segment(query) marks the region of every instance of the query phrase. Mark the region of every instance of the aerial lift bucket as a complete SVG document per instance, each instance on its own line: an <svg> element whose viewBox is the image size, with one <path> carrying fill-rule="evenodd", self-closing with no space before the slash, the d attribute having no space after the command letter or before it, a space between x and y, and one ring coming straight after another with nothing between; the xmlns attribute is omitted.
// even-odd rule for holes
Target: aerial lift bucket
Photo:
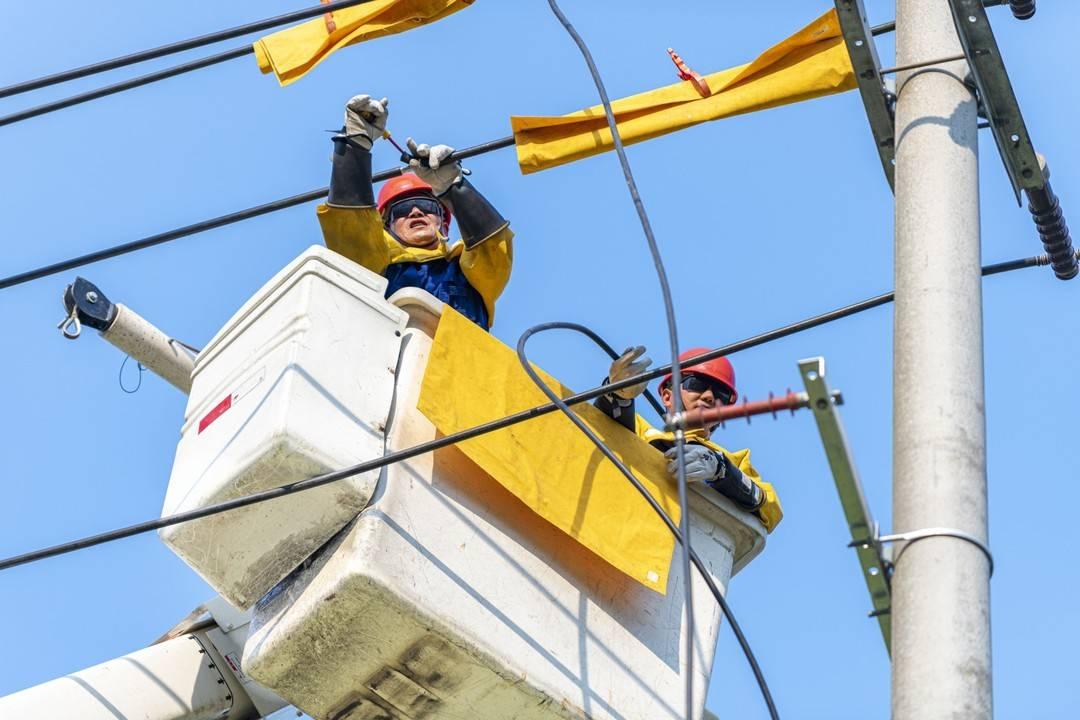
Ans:
<svg viewBox="0 0 1080 720"><path fill-rule="evenodd" d="M460 449L452 446L385 467L370 502L360 515L256 604L242 666L252 678L319 720L458 718L477 720L588 718L648 720L684 718L686 629L681 564L673 562L665 593L653 591L612 566L540 516L472 462ZM387 431L388 452L434 439L439 432L417 408L423 376L444 306L422 290L404 289L388 299L388 308L404 308L410 316L393 376L397 388ZM693 487L689 493L693 544L720 588L764 548L765 531L759 522L710 489ZM692 577L695 613L694 720L701 716L722 615L703 580Z"/></svg>
<svg viewBox="0 0 1080 720"><path fill-rule="evenodd" d="M387 280L324 248L313 246L281 271L250 299L197 356L185 418L162 515L193 510L382 456L384 449L384 430L394 389L394 371L408 314L383 299ZM377 473L363 473L326 486L159 530L161 539L230 603L246 610L357 515L375 488Z"/></svg>

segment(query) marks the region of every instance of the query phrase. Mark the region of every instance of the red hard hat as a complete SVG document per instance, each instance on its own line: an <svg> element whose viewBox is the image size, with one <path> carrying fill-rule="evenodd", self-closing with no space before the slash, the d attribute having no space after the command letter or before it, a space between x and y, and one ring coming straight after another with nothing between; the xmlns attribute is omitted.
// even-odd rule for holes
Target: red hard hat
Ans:
<svg viewBox="0 0 1080 720"><path fill-rule="evenodd" d="M394 201L407 196L424 194L434 197L434 193L432 187L413 173L406 172L385 182L379 192L377 202L378 212L383 215L388 206ZM442 230L444 234L448 231L451 219L451 210L442 202L444 208L443 225Z"/></svg>
<svg viewBox="0 0 1080 720"><path fill-rule="evenodd" d="M682 374L691 373L707 377L726 385L732 392L731 402L733 403L737 400L738 394L735 383L735 374L731 362L725 357L720 357L685 368ZM680 354L678 359L680 363L686 360L709 352L710 348L693 348ZM669 372L660 382L658 389L662 388L671 382L672 376Z"/></svg>

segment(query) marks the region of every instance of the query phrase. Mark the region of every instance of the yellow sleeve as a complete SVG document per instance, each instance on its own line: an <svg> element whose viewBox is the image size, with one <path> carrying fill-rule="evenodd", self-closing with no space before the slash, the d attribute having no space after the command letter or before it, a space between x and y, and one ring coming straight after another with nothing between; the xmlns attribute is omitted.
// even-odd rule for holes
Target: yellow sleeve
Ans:
<svg viewBox="0 0 1080 720"><path fill-rule="evenodd" d="M464 251L459 263L466 278L482 297L488 313L489 325L493 325L495 314L495 302L505 288L511 275L513 255L513 233L507 225L472 248Z"/></svg>
<svg viewBox="0 0 1080 720"><path fill-rule="evenodd" d="M759 474L750 462L750 452L747 448L734 452L723 450L724 454L738 467L743 474L751 479L763 492L765 496L765 500L756 512L767 530L770 534L783 518L783 511L777 494L771 484L763 481Z"/></svg>
<svg viewBox="0 0 1080 720"><path fill-rule="evenodd" d="M340 208L321 204L317 209L317 214L322 230L325 243L329 249L340 254L378 274L383 274L390 261L390 250L380 216L375 208Z"/></svg>

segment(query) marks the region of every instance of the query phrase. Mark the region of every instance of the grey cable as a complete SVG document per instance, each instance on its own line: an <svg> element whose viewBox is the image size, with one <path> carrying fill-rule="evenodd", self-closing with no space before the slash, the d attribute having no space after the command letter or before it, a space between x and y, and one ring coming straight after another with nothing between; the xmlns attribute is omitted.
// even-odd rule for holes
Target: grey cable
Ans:
<svg viewBox="0 0 1080 720"><path fill-rule="evenodd" d="M671 356L674 364L672 374L672 388L681 388L681 370L678 365L679 347L676 321L670 289L662 258L628 161L605 87L587 45L561 10L555 0L548 0L549 5L557 18L574 41L584 58L601 99L607 122L628 189L647 241L663 298ZM689 513L684 512L680 518L681 532L684 538L682 557L688 637L692 639L686 648L686 719L691 720L693 708L693 659L694 615L690 582L691 544L689 528ZM687 491L685 469L685 436L679 429L675 434L678 491L680 506L687 508ZM674 414L679 415L683 410L681 391L672 392Z"/></svg>
<svg viewBox="0 0 1080 720"><path fill-rule="evenodd" d="M773 720L780 720L775 705L759 664L730 607L698 555L689 547L687 539L663 509L625 464L614 453L570 408L540 377L529 361L526 352L527 341L535 334L556 329L571 330L585 335L591 339L613 359L619 356L609 344L588 327L576 323L558 322L548 322L529 328L520 337L517 346L517 354L521 365L534 383L628 480L661 519L690 557L724 614L749 664L765 700ZM644 396L662 417L666 410L647 389ZM689 516L689 506L681 505L682 517ZM688 637L688 644L692 647L695 639L691 633Z"/></svg>

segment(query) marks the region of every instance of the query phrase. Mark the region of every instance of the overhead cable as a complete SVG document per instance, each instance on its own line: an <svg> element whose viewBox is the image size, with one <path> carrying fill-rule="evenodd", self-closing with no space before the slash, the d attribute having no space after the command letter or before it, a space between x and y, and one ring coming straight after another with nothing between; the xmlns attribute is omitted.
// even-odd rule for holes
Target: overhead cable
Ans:
<svg viewBox="0 0 1080 720"><path fill-rule="evenodd" d="M250 54L254 51L250 44L155 72L33 107L0 117L0 127L10 125L28 119L155 82Z"/></svg>
<svg viewBox="0 0 1080 720"><path fill-rule="evenodd" d="M270 489L195 510L163 517L0 560L0 570L6 569L155 530L307 490L402 461L559 410L553 402L529 409L365 462L288 485ZM894 292L889 292L729 344L677 363L683 369L713 359L753 348L893 302ZM605 394L660 378L672 370L672 365L664 365L644 373L578 393L563 399L568 407L593 400ZM985 276L1049 264L1044 255L985 266L981 272Z"/></svg>
<svg viewBox="0 0 1080 720"><path fill-rule="evenodd" d="M202 232L317 200L327 197L329 189L325 187L281 199L136 240L26 271L0 279L0 290L96 262L141 250ZM514 142L513 135L463 149L453 153L450 157L458 160L478 156L496 150L512 146ZM378 182L400 175L405 168L400 167L381 171L373 176L373 181Z"/></svg>
<svg viewBox="0 0 1080 720"><path fill-rule="evenodd" d="M366 3L372 0L338 0L332 2L300 10L216 32L111 59L0 88L0 98L7 97L115 69L185 51L292 23L320 16L326 13ZM254 53L253 47L248 45L244 54ZM191 67L184 72L197 68Z"/></svg>
<svg viewBox="0 0 1080 720"><path fill-rule="evenodd" d="M647 214L637 188L605 86L586 43L559 7L556 0L548 0L550 8L581 52L600 97L615 150L634 206L647 242L660 289L665 313L670 353L673 360L677 360L680 353L676 320L671 292L663 261ZM691 539L688 512L684 512L679 520L682 537L682 566L684 582L684 600L688 641L685 658L686 685L685 716L688 720L694 715L693 672L695 647L694 616L690 568L691 562ZM680 506L686 509L688 500L685 460L685 434L677 429L675 436L677 489ZM673 412L677 417L683 410L681 392L675 391L672 395ZM676 363L672 371L672 388L681 388L681 370ZM593 435L587 432L592 440Z"/></svg>
<svg viewBox="0 0 1080 720"><path fill-rule="evenodd" d="M365 3L372 0L342 0L315 8L308 9L176 43L17 84L0 89L0 98L6 97L180 52L296 21L310 18L334 10ZM246 45L151 73L26 109L0 117L0 127L11 124L190 72L254 53L254 45ZM984 7L1017 3L1030 7L1031 15L1025 15L1022 20L1034 14L1034 0L983 0ZM877 36L895 31L895 20L871 27L871 34Z"/></svg>
<svg viewBox="0 0 1080 720"><path fill-rule="evenodd" d="M528 340L538 333L559 329L571 330L585 335L591 339L613 359L620 357L618 353L596 333L587 327L576 323L550 322L529 328L519 338L516 349L521 366L534 383L628 480L661 519L684 549L706 583L732 629L749 664L768 707L772 720L779 720L779 715L760 666L727 601L714 582L708 569L690 546L684 535L641 482L598 435L544 382L528 359L526 348ZM647 389L643 394L662 418L665 414L665 409ZM688 505L681 505L682 518L690 515ZM688 644L693 645L692 627L687 628Z"/></svg>

